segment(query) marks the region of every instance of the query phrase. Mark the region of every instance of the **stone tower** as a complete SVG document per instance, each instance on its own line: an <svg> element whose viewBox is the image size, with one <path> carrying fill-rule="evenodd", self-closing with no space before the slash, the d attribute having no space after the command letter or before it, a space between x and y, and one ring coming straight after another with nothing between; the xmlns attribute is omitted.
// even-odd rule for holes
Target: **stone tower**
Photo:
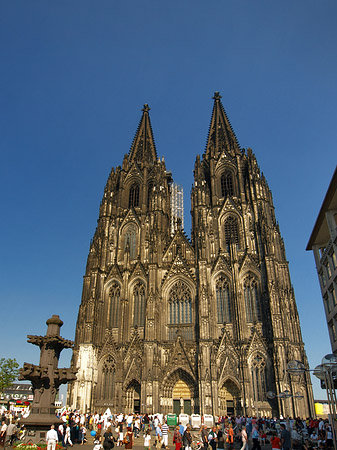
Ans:
<svg viewBox="0 0 337 450"><path fill-rule="evenodd" d="M290 377L285 370L290 360L298 360L308 367L283 241L275 217L271 192L251 150L241 149L222 105L219 93L215 93L211 122L205 153L196 159L191 197L192 228L191 242L179 226L172 237L170 208L172 177L163 160L158 159L149 116L149 107L144 105L142 117L129 153L125 155L122 166L112 170L108 179L101 204L97 228L90 246L77 325L72 365L79 373L69 390L68 404L84 411L102 411L109 407L112 411L162 413L176 412L222 414L283 414L307 416L314 414L312 390L308 372L301 377ZM293 397L284 399L276 396L285 390L289 390Z"/></svg>

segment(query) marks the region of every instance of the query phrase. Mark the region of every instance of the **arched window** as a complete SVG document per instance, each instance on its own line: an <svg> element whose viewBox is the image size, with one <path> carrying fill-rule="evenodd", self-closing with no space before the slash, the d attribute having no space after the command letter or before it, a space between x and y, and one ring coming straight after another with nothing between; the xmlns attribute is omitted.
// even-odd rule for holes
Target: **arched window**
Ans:
<svg viewBox="0 0 337 450"><path fill-rule="evenodd" d="M130 259L135 259L136 257L137 244L137 240L136 236L137 232L136 226L132 225L129 225L127 229L124 236L124 250L125 252L129 252L130 256Z"/></svg>
<svg viewBox="0 0 337 450"><path fill-rule="evenodd" d="M111 401L114 397L114 388L115 366L115 362L111 355L108 356L101 365L101 383L99 383L100 389L99 398L105 400L110 399Z"/></svg>
<svg viewBox="0 0 337 450"><path fill-rule="evenodd" d="M150 182L148 185L147 203L147 207L150 208L151 208L151 202L153 195L154 186L153 182Z"/></svg>
<svg viewBox="0 0 337 450"><path fill-rule="evenodd" d="M230 323L232 320L231 308L230 295L230 289L228 281L224 277L220 277L216 283L216 289L217 311L217 323Z"/></svg>
<svg viewBox="0 0 337 450"><path fill-rule="evenodd" d="M244 287L244 295L246 312L247 322L261 321L260 301L258 285L256 280L250 277L245 280Z"/></svg>
<svg viewBox="0 0 337 450"><path fill-rule="evenodd" d="M224 224L225 238L225 242L227 247L231 244L237 244L239 247L239 229L238 222L237 218L233 216L229 216L226 220Z"/></svg>
<svg viewBox="0 0 337 450"><path fill-rule="evenodd" d="M251 366L252 385L253 389L253 397L254 401L261 401L265 400L266 386L266 367L264 359L260 355L256 355L252 361Z"/></svg>
<svg viewBox="0 0 337 450"><path fill-rule="evenodd" d="M169 324L178 324L191 323L192 321L191 295L191 292L187 284L183 281L179 280L173 286L170 291L169 296Z"/></svg>
<svg viewBox="0 0 337 450"><path fill-rule="evenodd" d="M133 289L133 302L134 308L133 321L133 325L136 326L144 326L145 322L145 287L143 283L139 282L137 282Z"/></svg>
<svg viewBox="0 0 337 450"><path fill-rule="evenodd" d="M233 196L234 194L233 181L233 177L231 172L230 171L226 171L222 174L221 179L221 191L222 197L226 198L229 196Z"/></svg>
<svg viewBox="0 0 337 450"><path fill-rule="evenodd" d="M108 324L110 328L114 328L119 326L119 318L120 296L120 288L118 284L114 282L110 289L109 294L109 305L108 320Z"/></svg>
<svg viewBox="0 0 337 450"><path fill-rule="evenodd" d="M130 187L129 196L129 208L132 207L138 207L139 205L139 185L136 183Z"/></svg>

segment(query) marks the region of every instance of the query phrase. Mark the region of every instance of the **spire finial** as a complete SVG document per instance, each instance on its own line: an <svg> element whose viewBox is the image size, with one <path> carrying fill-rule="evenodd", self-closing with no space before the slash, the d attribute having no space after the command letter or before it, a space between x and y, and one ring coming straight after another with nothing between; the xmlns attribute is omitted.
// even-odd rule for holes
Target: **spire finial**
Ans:
<svg viewBox="0 0 337 450"><path fill-rule="evenodd" d="M218 91L214 92L214 94L213 99L216 100L220 100L222 97Z"/></svg>
<svg viewBox="0 0 337 450"><path fill-rule="evenodd" d="M145 112L149 112L150 108L148 104L144 104L142 111Z"/></svg>

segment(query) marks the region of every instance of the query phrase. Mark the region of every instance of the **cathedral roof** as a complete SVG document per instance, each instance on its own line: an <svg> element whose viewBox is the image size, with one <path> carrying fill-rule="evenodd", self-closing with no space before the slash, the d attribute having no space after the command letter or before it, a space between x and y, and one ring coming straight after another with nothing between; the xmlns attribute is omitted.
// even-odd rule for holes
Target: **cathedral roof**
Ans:
<svg viewBox="0 0 337 450"><path fill-rule="evenodd" d="M145 163L154 164L157 160L157 154L150 120L149 113L150 108L149 108L148 104L145 104L142 110L143 114L136 132L129 154L129 163L132 164L133 162L140 163Z"/></svg>
<svg viewBox="0 0 337 450"><path fill-rule="evenodd" d="M219 155L222 151L226 151L232 155L240 152L240 147L239 143L228 118L221 101L221 96L218 92L214 92L214 104L206 147L205 158L208 159L214 151L214 156Z"/></svg>

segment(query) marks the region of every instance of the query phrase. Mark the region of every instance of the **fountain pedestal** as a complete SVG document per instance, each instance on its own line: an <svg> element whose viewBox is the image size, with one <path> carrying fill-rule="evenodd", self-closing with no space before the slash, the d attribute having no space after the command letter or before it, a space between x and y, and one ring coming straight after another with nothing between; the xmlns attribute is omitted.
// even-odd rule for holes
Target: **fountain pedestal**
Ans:
<svg viewBox="0 0 337 450"><path fill-rule="evenodd" d="M34 397L30 415L21 421L27 429L28 437L35 443L45 439L46 433L52 424L58 426L62 421L55 416L55 399L60 385L76 379L76 371L70 368L58 368L58 363L60 354L63 348L73 348L73 341L65 339L60 336L60 327L64 324L58 315L53 315L46 323L48 326L46 336L38 336L28 335L28 342L40 346L40 365L25 363L20 372L19 380L31 380Z"/></svg>

